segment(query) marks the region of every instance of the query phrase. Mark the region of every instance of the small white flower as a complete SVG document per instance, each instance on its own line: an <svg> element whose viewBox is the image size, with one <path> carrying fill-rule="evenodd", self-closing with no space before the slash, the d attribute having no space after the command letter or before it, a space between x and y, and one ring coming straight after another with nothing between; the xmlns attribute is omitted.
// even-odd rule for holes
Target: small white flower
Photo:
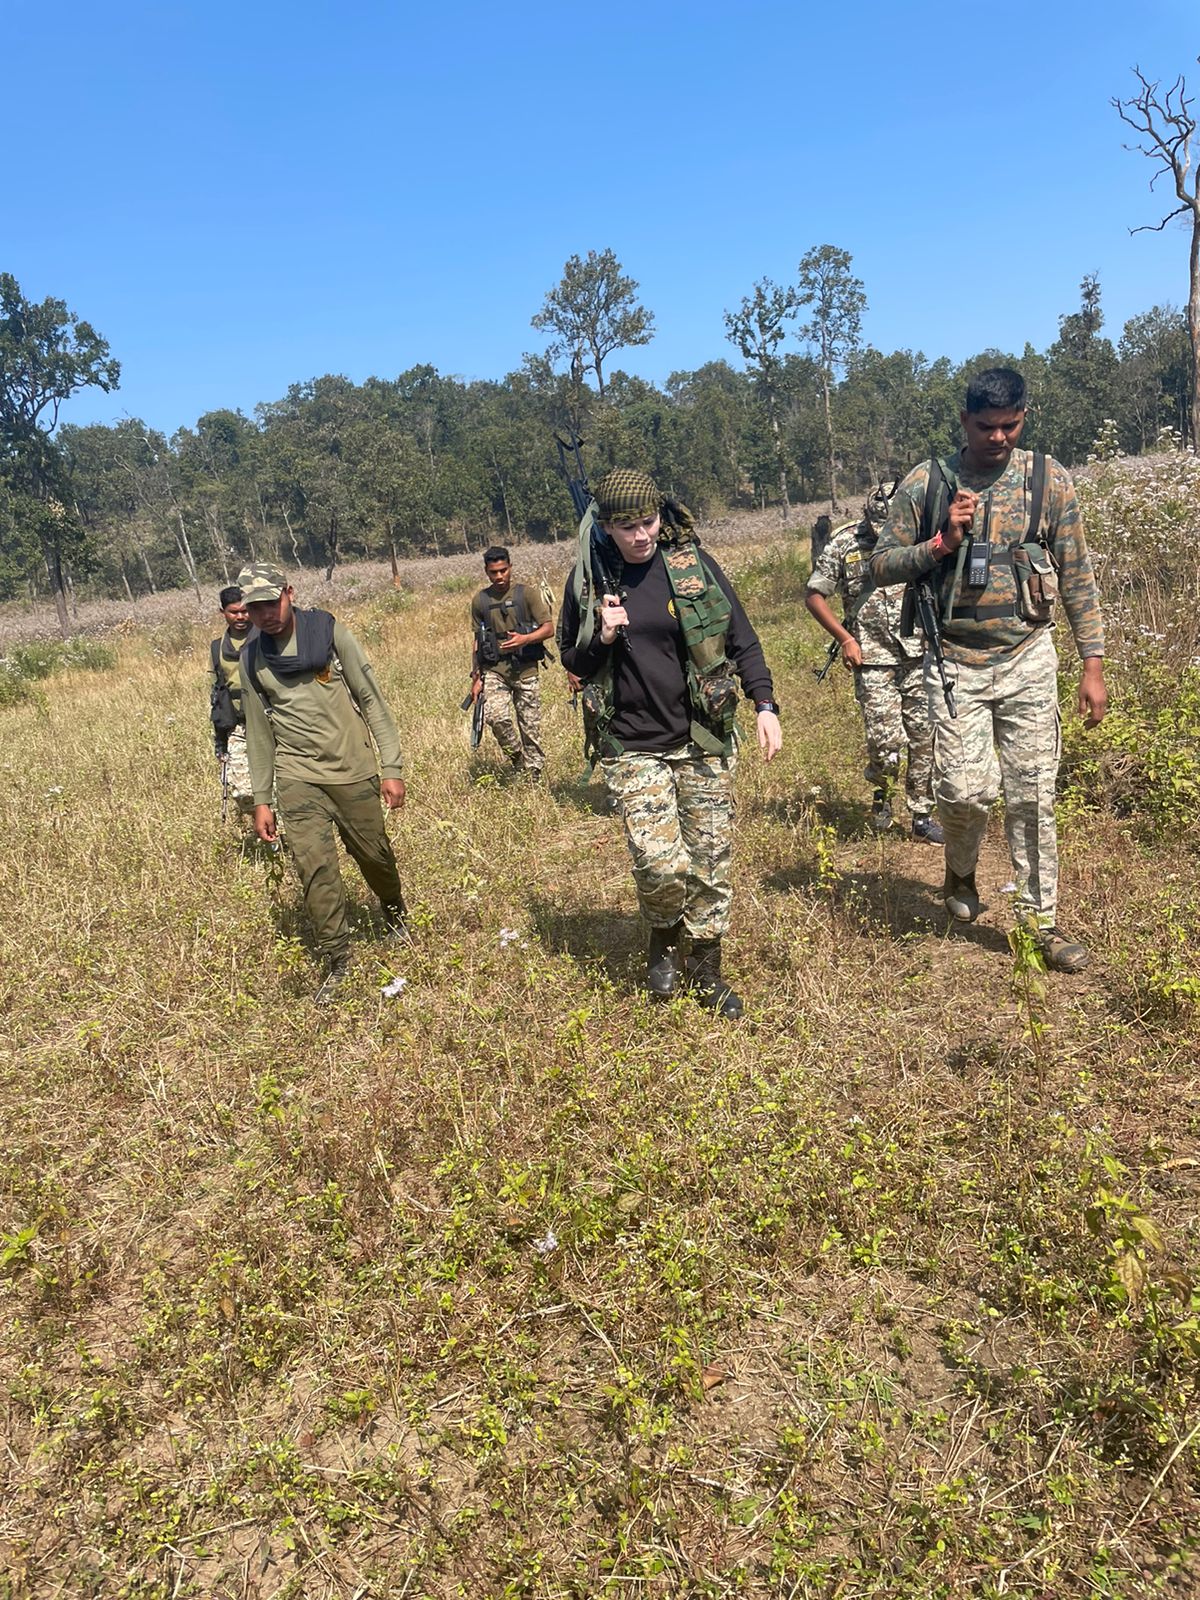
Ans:
<svg viewBox="0 0 1200 1600"><path fill-rule="evenodd" d="M48 798L60 795L64 792L62 786L56 785L53 786L45 792L45 797Z"/></svg>
<svg viewBox="0 0 1200 1600"><path fill-rule="evenodd" d="M502 927L499 931L499 943L501 948L504 949L520 939L520 930L516 929Z"/></svg>
<svg viewBox="0 0 1200 1600"><path fill-rule="evenodd" d="M533 1242L533 1248L538 1255L545 1256L553 1252L558 1246L558 1240L553 1230L548 1229L544 1237Z"/></svg>
<svg viewBox="0 0 1200 1600"><path fill-rule="evenodd" d="M407 979L399 975L383 986L381 992L384 998L395 998L401 995L407 986Z"/></svg>

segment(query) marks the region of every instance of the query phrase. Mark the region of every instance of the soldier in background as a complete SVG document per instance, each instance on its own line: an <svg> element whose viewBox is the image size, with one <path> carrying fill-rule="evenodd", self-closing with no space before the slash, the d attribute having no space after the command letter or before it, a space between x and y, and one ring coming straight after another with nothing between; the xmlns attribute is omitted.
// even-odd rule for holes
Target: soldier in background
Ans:
<svg viewBox="0 0 1200 1600"><path fill-rule="evenodd" d="M876 588L870 576L870 560L887 514L888 496L882 484L866 502L862 519L835 532L807 581L806 607L841 647L842 662L853 674L856 698L862 712L867 750L866 780L874 785L871 825L882 833L893 824L892 797L897 786L902 754L907 746L905 796L913 839L936 845L943 843L942 829L932 815L932 737L923 671L924 639L918 634L907 638L900 635L900 617L905 585ZM841 596L843 616L839 623L828 602L834 594Z"/></svg>
<svg viewBox="0 0 1200 1600"><path fill-rule="evenodd" d="M220 591L219 604L226 623L224 634L211 642L210 655L213 676L210 695L215 754L219 765L223 795L223 816L229 800L234 803L251 842L254 838L253 823L254 805L247 752L239 666L241 653L252 627L240 587L228 586Z"/></svg>
<svg viewBox="0 0 1200 1600"><path fill-rule="evenodd" d="M276 805L286 826L287 846L301 881L305 906L326 971L315 997L318 1004L328 1004L349 975L350 930L335 831L381 903L385 924L393 937L406 937L406 911L394 854L384 823L379 799L392 811L406 802L398 732L369 663L353 634L326 611L296 609L287 577L267 563L255 563L238 577L255 633L241 653L242 690L258 838L271 845L278 839Z"/></svg>
<svg viewBox="0 0 1200 1600"><path fill-rule="evenodd" d="M811 568L814 570L832 535L833 529L832 518L827 514L821 514L815 521L811 530L810 545Z"/></svg>
<svg viewBox="0 0 1200 1600"><path fill-rule="evenodd" d="M545 642L553 633L553 620L538 588L514 582L508 549L494 545L484 553L484 570L490 582L472 600L472 700L484 695L484 719L516 771L536 780L542 776L545 758L541 743L540 667L546 655Z"/></svg>
<svg viewBox="0 0 1200 1600"><path fill-rule="evenodd" d="M1016 915L1032 929L1048 968L1075 973L1088 964L1089 952L1057 927L1058 859L1054 802L1061 738L1054 623L1060 597L1083 667L1076 702L1086 728L1098 725L1108 708L1103 668L1104 634L1098 591L1071 476L1057 461L1017 447L1026 417L1026 382L1014 369L991 368L971 378L960 417L966 441L940 468L941 488L931 462L922 462L901 482L870 565L876 582L890 585L930 575L934 583L948 677L956 688L957 716L950 718L932 658L926 661L926 685L934 727L934 789L946 835L945 907L957 920L972 922L982 910L975 873L990 807L1003 788L1005 828L1017 886ZM948 504L931 537L922 538L926 491L932 474L939 504Z"/></svg>

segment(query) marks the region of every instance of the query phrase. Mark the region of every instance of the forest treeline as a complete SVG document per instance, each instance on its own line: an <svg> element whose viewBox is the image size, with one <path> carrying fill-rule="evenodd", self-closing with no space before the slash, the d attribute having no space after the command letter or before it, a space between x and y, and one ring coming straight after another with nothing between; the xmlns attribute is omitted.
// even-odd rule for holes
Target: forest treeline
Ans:
<svg viewBox="0 0 1200 1600"><path fill-rule="evenodd" d="M554 336L548 350L500 380L464 381L427 365L361 383L333 374L298 383L248 416L230 408L211 411L169 437L133 417L111 425L61 425L49 440L36 495L0 479L0 599L47 594L60 556L66 587L111 596L232 581L245 560L276 556L286 564L328 568L334 561L482 550L489 542L560 539L572 530L571 504L557 463L554 430L577 426L593 476L616 462L635 462L701 514L831 498L851 510L867 486L955 443L966 374L997 362L1018 365L1030 383L1031 417L1025 440L1071 465L1082 462L1106 418L1114 419L1125 451L1143 452L1166 427L1190 433L1190 347L1184 314L1162 305L1128 321L1115 342L1104 334L1098 282L1084 279L1080 306L1061 317L1058 339L1044 352L986 350L962 364L905 349L887 353L857 342L857 315L866 302L845 254L825 245L808 256L816 274L808 297L761 283L725 325L745 367L717 358L658 385L601 364L620 346L650 342L653 324L609 251L568 263L568 273L534 323ZM609 329L614 345L592 347L571 315L571 265L615 278L625 322ZM14 291L8 330L35 310ZM100 340L55 302L63 329ZM796 330L786 324L807 303L813 320ZM847 335L842 344L820 337L832 327ZM116 362L110 362L105 387L116 387Z"/></svg>

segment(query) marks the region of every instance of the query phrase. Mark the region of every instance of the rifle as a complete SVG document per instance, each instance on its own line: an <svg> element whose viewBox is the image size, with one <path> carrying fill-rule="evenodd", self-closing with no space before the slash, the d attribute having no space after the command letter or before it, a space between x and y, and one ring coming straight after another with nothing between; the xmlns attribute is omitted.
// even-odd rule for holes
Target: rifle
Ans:
<svg viewBox="0 0 1200 1600"><path fill-rule="evenodd" d="M482 740L484 729L484 714L485 696L482 688L477 696L468 693L461 704L460 709L464 711L471 710L472 714L471 720L470 747L473 751L478 748Z"/></svg>
<svg viewBox="0 0 1200 1600"><path fill-rule="evenodd" d="M565 433L556 430L554 436L561 471L565 479L578 521L582 524L593 502L582 458L581 447L584 441L571 426ZM609 545L597 520L593 520L589 540L589 552L593 586L601 596L611 594L623 601L625 592L615 579L609 564ZM624 638L626 629L622 626L618 631L618 641Z"/></svg>
<svg viewBox="0 0 1200 1600"><path fill-rule="evenodd" d="M841 650L841 640L833 639L828 647L824 663L821 667L812 669L817 683L823 683L840 654Z"/></svg>
<svg viewBox="0 0 1200 1600"><path fill-rule="evenodd" d="M223 828L226 824L228 811L229 787L228 762L228 756L226 755L220 758L222 790L221 811L221 822Z"/></svg>
<svg viewBox="0 0 1200 1600"><path fill-rule="evenodd" d="M948 713L953 720L957 715L953 683L947 678L934 572L928 572L910 581L909 588L918 624L937 668ZM941 528L948 525L950 486L937 454L931 454L929 471L917 543L926 542ZM943 487L947 493L946 509L941 518L937 517Z"/></svg>

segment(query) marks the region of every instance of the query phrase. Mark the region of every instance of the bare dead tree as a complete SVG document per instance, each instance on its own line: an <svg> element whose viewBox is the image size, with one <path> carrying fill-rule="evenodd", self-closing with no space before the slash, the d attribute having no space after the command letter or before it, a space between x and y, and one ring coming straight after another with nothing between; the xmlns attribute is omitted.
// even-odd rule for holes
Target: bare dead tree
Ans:
<svg viewBox="0 0 1200 1600"><path fill-rule="evenodd" d="M1200 166L1193 162L1191 143L1197 126L1182 74L1163 95L1157 82L1150 82L1136 66L1133 72L1140 86L1138 94L1126 101L1115 97L1111 102L1123 121L1140 135L1136 143L1125 147L1142 153L1157 164L1149 183L1152 190L1164 175L1171 182L1178 204L1155 225L1144 225L1129 231L1161 231L1176 217L1190 217L1189 287L1187 323L1192 359L1191 435L1193 446L1200 452Z"/></svg>

